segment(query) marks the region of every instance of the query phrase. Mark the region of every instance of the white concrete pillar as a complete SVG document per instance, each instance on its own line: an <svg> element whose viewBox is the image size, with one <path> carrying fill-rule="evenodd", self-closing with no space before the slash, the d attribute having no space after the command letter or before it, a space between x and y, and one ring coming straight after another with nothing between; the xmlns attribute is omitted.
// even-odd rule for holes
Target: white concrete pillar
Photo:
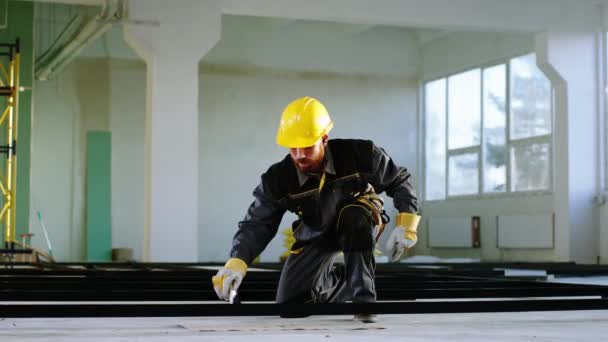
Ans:
<svg viewBox="0 0 608 342"><path fill-rule="evenodd" d="M608 176L608 97L608 66L607 62L608 52L608 5L602 3L598 12L601 16L601 25L598 36L598 46L600 54L603 58L600 60L598 74L598 82L600 90L598 93L598 106L600 113L599 132L600 142L599 140L600 157L600 186L604 192L599 199L600 206L599 243L600 248L599 252L600 256L600 263L604 264L608 264Z"/></svg>
<svg viewBox="0 0 608 342"><path fill-rule="evenodd" d="M221 9L219 0L130 0L129 5L129 21L143 20L157 22L153 24L130 24L125 26L124 32L126 41L147 63L147 90L146 94L144 187L145 191L144 241L143 252L145 261L193 262L198 260L198 116L198 88L199 82L198 65L200 60L219 40L221 28Z"/></svg>
<svg viewBox="0 0 608 342"><path fill-rule="evenodd" d="M599 252L599 219L595 198L599 191L599 176L598 129L599 119L597 74L598 70L598 51L595 30L590 25L589 29L571 30L566 32L550 31L538 35L536 41L537 63L551 81L554 88L554 158L553 165L555 224L555 248L558 261L595 262Z"/></svg>

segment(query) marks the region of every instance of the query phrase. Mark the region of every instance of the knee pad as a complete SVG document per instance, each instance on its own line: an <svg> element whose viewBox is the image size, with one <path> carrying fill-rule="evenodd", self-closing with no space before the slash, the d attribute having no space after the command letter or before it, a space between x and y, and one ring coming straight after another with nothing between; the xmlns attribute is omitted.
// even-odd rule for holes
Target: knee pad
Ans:
<svg viewBox="0 0 608 342"><path fill-rule="evenodd" d="M337 231L340 246L344 252L359 251L368 251L374 249L375 242L373 229L375 224L369 209L357 204L351 204L346 206L340 211L337 223Z"/></svg>

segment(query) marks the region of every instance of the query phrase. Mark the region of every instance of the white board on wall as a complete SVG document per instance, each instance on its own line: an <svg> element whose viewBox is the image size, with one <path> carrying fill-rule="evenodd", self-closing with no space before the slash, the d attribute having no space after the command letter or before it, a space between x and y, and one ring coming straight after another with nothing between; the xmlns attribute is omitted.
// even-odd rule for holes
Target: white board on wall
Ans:
<svg viewBox="0 0 608 342"><path fill-rule="evenodd" d="M473 243L473 234L471 226L472 222L472 217L430 217L428 222L429 240L429 247L434 248L471 248L475 247Z"/></svg>
<svg viewBox="0 0 608 342"><path fill-rule="evenodd" d="M497 217L497 248L554 248L554 221L553 214L544 214L542 215L506 215Z"/></svg>

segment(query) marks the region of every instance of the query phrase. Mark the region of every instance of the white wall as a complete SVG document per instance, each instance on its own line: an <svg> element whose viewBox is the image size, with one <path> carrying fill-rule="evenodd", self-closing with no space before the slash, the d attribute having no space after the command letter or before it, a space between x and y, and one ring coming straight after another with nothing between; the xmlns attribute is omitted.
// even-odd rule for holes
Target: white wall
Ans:
<svg viewBox="0 0 608 342"><path fill-rule="evenodd" d="M606 133L608 128L608 108L607 95L604 89L608 88L608 62L606 58L608 50L608 3L604 3L600 12L601 28L601 33L598 39L598 45L602 59L599 60L598 85L599 90L598 95L599 125L598 135L600 139L598 145L600 155L598 159L599 165L599 184L602 192L600 198L600 203L603 197L604 203L598 207L599 235L598 243L599 247L600 263L604 264L608 264L608 205L605 200L608 194L608 138Z"/></svg>
<svg viewBox="0 0 608 342"><path fill-rule="evenodd" d="M422 220L416 253L421 254L432 255L444 258L463 257L481 259L485 261L557 261L562 254L556 249L498 249L497 244L497 215L537 215L553 213L553 196L547 195L530 196L530 195L514 196L500 198L478 199L456 199L441 203L422 203ZM481 248L430 248L428 242L428 218L433 217L469 217L471 216L479 216L481 229L480 236ZM566 256L563 260L568 260Z"/></svg>
<svg viewBox="0 0 608 342"><path fill-rule="evenodd" d="M34 104L32 124L31 194L32 208L40 212L48 230L56 258L60 260L72 260L72 214L74 157L76 141L75 134L78 130L76 126L80 105L74 93L73 83L67 84L66 79L71 77L71 73L66 72L57 80L42 83L34 82ZM31 219L31 232L35 234L32 240L33 245L47 251L42 228L34 214Z"/></svg>
<svg viewBox="0 0 608 342"><path fill-rule="evenodd" d="M143 131L145 80L145 70L142 62L112 62L96 59L77 60L56 80L42 82L36 81L35 88L32 143L32 200L35 207L40 210L49 231L50 239L58 259L63 261L84 259L85 220L84 216L85 200L84 184L85 172L86 132L91 129L111 129L112 135L112 246L134 248L134 256L141 256L143 233ZM34 245L46 249L42 230L36 218L32 215L32 230L35 234Z"/></svg>
<svg viewBox="0 0 608 342"><path fill-rule="evenodd" d="M483 65L502 59L532 52L535 48L534 35L522 33L471 32L453 32L441 39L435 40L421 48L420 80L429 80Z"/></svg>
<svg viewBox="0 0 608 342"><path fill-rule="evenodd" d="M108 64L102 60L85 60L73 64L56 80L44 82L36 81L34 85L34 104L32 130L32 147L31 196L34 207L41 212L48 229L53 248L59 260L83 260L85 251L85 189L86 155L86 135L89 130L108 130L109 94L109 73ZM35 246L46 249L42 231L37 219L32 219L32 231L36 236L33 241Z"/></svg>
<svg viewBox="0 0 608 342"><path fill-rule="evenodd" d="M538 195L507 195L500 197L496 196L476 199L456 199L440 202L423 202L422 209L423 218L420 239L416 252L420 254L430 254L442 257L461 257L478 258L488 261L532 261L568 260L568 250L557 240L554 249L498 249L497 244L497 215L533 214L554 214L553 195ZM455 73L515 56L533 52L535 48L534 35L517 33L478 33L453 33L441 39L436 40L424 46L421 53L421 80L429 80ZM481 222L481 248L477 249L432 248L428 247L428 217L462 217L480 216ZM420 184L425 180L419 179Z"/></svg>
<svg viewBox="0 0 608 342"><path fill-rule="evenodd" d="M284 0L278 2L274 0L223 0L222 5L223 13L241 15L347 22L416 27L435 27L459 30L537 32L545 30L550 27L571 28L588 25L590 12L596 10L597 0L457 0L378 0L374 1L362 0L336 0L329 2L322 0L309 0L305 2L298 0Z"/></svg>
<svg viewBox="0 0 608 342"><path fill-rule="evenodd" d="M358 74L391 77L405 77L416 78L418 71L419 52L418 45L418 30L407 28L357 24L351 24L272 18L251 17L224 15L222 19L222 38L204 58L205 64L249 68L253 67L277 70L289 70L331 72L342 74ZM133 50L124 43L121 26L115 26L81 53L81 58L107 58L140 60Z"/></svg>
<svg viewBox="0 0 608 342"><path fill-rule="evenodd" d="M604 204L599 208L599 216L600 224L599 231L600 229L598 242L599 246L600 259L600 263L604 264L608 264L608 205Z"/></svg>
<svg viewBox="0 0 608 342"><path fill-rule="evenodd" d="M145 65L142 61L111 60L110 65L110 78L111 82L110 101L110 128L112 135L112 186L111 190L112 198L111 202L112 218L112 247L117 248L132 248L135 259L142 260L143 251L144 193L144 128L145 104Z"/></svg>
<svg viewBox="0 0 608 342"><path fill-rule="evenodd" d="M307 71L330 71L342 74L371 74L392 77L415 77L418 70L418 52L415 30L407 28L341 23L254 17L232 16L227 15L222 17L222 39L204 59L205 63L237 66L250 65L268 68Z"/></svg>
<svg viewBox="0 0 608 342"><path fill-rule="evenodd" d="M598 128L599 122L598 95L603 87L597 84L598 71L596 67L599 61L594 29L590 20L590 26L587 30L576 32L550 31L537 36L537 62L552 81L555 96L554 107L555 122L554 126L555 176L554 204L556 213L556 229L559 235L567 238L558 240L560 244L566 242L570 259L578 262L593 263L599 258L599 221L600 213L593 200L602 190L599 185L600 173L598 150L600 143ZM576 63L571 62L572 51L576 51Z"/></svg>

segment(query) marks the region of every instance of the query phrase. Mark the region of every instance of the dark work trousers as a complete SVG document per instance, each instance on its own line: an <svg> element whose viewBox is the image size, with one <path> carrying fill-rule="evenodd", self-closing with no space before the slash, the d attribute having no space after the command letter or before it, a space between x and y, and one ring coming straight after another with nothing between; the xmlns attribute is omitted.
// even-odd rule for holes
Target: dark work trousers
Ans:
<svg viewBox="0 0 608 342"><path fill-rule="evenodd" d="M375 277L375 264L374 255L375 243L374 230L376 223L369 208L359 203L347 205L341 210L335 226L335 231L330 232L314 242L300 246L296 243L285 263L281 275L276 298L277 303L339 303L349 301L367 303L376 302ZM344 254L344 264L334 264L334 260L341 250Z"/></svg>

